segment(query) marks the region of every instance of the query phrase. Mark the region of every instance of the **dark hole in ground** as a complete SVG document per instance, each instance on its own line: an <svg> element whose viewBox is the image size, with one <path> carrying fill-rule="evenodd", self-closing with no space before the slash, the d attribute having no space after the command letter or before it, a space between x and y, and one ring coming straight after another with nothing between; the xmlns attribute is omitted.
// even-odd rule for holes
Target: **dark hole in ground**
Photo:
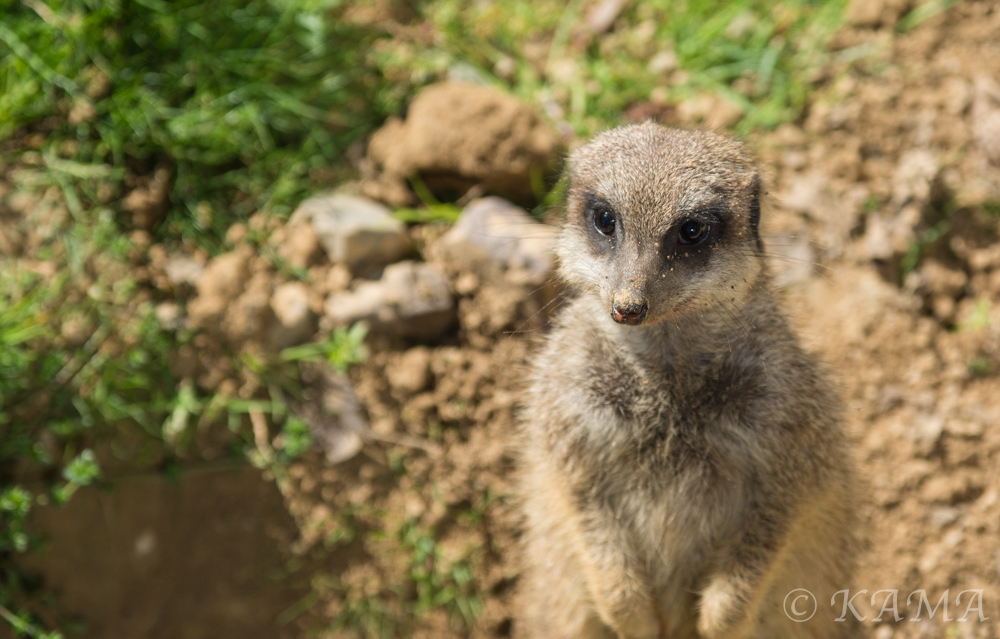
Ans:
<svg viewBox="0 0 1000 639"><path fill-rule="evenodd" d="M298 533L274 482L265 480L256 468L235 467L189 470L173 482L158 474L116 479L109 489L83 488L64 506L35 506L30 527L46 540L40 552L30 554L22 568L41 577L44 587L57 594L52 610L33 605L50 623L68 630L67 637L120 639L126 637L166 638L239 637L246 639L292 636L292 624L281 628L276 619L308 592L306 579L289 570L287 549ZM0 638L10 636L6 625L0 632Z"/></svg>

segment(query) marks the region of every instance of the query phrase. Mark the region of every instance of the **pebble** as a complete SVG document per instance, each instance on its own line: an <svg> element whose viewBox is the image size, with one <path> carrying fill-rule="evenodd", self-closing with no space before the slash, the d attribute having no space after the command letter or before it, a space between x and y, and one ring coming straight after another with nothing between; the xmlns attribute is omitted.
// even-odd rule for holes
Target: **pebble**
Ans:
<svg viewBox="0 0 1000 639"><path fill-rule="evenodd" d="M270 299L270 306L278 321L271 337L272 345L278 350L307 341L316 331L316 319L309 307L309 289L303 282L288 282L278 285L275 289Z"/></svg>
<svg viewBox="0 0 1000 639"><path fill-rule="evenodd" d="M555 228L538 222L523 209L499 197L486 197L472 201L463 211L457 222L439 241L439 245L453 252L474 252L487 255L492 261L505 270L522 270L533 280L545 280L551 273L555 265L554 248L558 232Z"/></svg>
<svg viewBox="0 0 1000 639"><path fill-rule="evenodd" d="M338 292L330 295L325 304L325 315L331 326L347 326L359 321L367 322L372 332L414 338L431 338L440 335L451 325L455 315L455 305L444 276L428 263L404 261L386 267L381 280L361 282L353 291Z"/></svg>
<svg viewBox="0 0 1000 639"><path fill-rule="evenodd" d="M425 390L430 384L432 380L430 369L430 351L425 347L417 347L407 351L385 368L386 376L393 389L404 393L413 394Z"/></svg>
<svg viewBox="0 0 1000 639"><path fill-rule="evenodd" d="M365 275L374 272L379 268L402 259L410 249L410 242L404 224L393 216L388 208L377 202L360 196L338 193L331 193L310 198L299 204L288 225L295 226L302 222L308 221L331 261L346 265L355 275Z"/></svg>

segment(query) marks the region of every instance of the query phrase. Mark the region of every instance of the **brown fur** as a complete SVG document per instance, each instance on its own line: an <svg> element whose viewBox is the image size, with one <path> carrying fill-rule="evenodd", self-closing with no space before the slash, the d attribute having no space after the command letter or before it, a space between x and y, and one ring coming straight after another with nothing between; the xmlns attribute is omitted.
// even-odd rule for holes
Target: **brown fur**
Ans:
<svg viewBox="0 0 1000 639"><path fill-rule="evenodd" d="M853 549L852 472L837 399L812 358L801 349L775 302L757 229L761 178L753 160L741 144L714 133L681 131L645 124L608 131L572 155L565 224L558 246L561 276L577 292L536 357L522 415L521 500L525 516L525 555L518 634L532 638L823 639L851 636L856 630L836 621L828 602L835 591L848 587ZM806 623L791 622L782 610L786 593L797 588L809 589L819 601L816 615ZM692 217L708 221L712 231L703 245L678 245L678 225ZM617 214L617 235L607 238L594 230L595 211L604 207ZM640 325L632 326L611 319L615 307L644 310Z"/></svg>

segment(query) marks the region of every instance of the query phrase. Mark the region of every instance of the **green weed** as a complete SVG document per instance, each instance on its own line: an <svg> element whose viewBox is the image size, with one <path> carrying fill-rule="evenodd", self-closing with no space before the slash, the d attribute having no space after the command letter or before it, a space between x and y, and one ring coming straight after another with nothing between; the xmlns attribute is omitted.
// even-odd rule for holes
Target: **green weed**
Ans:
<svg viewBox="0 0 1000 639"><path fill-rule="evenodd" d="M659 1L638 3L625 9L609 33L594 36L586 31L581 2L530 1L484 4L458 0L419 3L420 16L434 26L440 37L432 48L411 41L376 51L376 62L388 78L413 85L449 71L461 78L505 86L529 102L543 105L557 117L564 117L578 134L587 135L620 121L622 108L655 95L677 101L707 90L724 96L745 113L740 128L771 127L800 115L816 73L828 58L826 45L841 23L845 0L769 2L746 0L725 3L720 0ZM673 54L678 69L672 75L648 64L658 54Z"/></svg>
<svg viewBox="0 0 1000 639"><path fill-rule="evenodd" d="M453 627L471 629L482 611L482 598L473 577L473 565L470 557L463 557L450 562L445 559L432 533L424 530L413 523L403 527L401 534L402 545L411 552L409 578L415 588L416 596L411 605L415 614L422 615L435 608L442 608L448 611Z"/></svg>
<svg viewBox="0 0 1000 639"><path fill-rule="evenodd" d="M0 26L0 139L30 137L35 131L43 134L42 150L71 186L86 191L83 178L97 174L121 181L127 171L149 171L154 164L166 164L174 175L169 211L163 230L218 251L227 226L258 210L285 213L310 189L310 172L339 162L343 150L397 105L384 103L378 77L366 63L366 50L376 35L338 19L335 0L255 1L244 0L112 3L89 0L57 0L48 4L4 2L4 24Z"/></svg>

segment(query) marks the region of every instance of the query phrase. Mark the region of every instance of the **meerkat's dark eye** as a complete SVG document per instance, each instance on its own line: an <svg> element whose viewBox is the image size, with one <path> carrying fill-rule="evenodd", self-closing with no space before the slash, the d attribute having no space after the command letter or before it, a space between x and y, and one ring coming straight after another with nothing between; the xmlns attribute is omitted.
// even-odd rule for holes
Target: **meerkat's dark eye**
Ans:
<svg viewBox="0 0 1000 639"><path fill-rule="evenodd" d="M614 236L616 229L616 217L615 213L607 209L597 209L594 214L594 226L597 231L606 236Z"/></svg>
<svg viewBox="0 0 1000 639"><path fill-rule="evenodd" d="M708 237L710 229L709 225L701 221L693 219L688 219L683 222L680 227L678 233L678 240L680 244L696 244L701 242Z"/></svg>

